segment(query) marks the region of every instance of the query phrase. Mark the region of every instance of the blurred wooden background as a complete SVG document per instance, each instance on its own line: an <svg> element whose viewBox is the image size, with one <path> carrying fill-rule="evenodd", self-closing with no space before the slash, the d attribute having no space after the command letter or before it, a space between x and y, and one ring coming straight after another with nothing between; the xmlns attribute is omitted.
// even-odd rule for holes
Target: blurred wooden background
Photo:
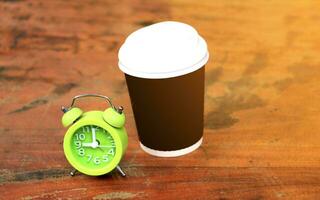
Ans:
<svg viewBox="0 0 320 200"><path fill-rule="evenodd" d="M97 200L110 199L249 199L253 200L272 199L320 199L320 55L320 2L308 0L273 0L267 1L179 0L165 1L131 0L83 0L79 1L51 0L44 1L0 0L0 199L93 199ZM117 67L117 51L127 35L138 28L164 20L176 20L192 24L208 42L211 57L206 69L206 91L204 143L201 148L189 155L177 158L158 158L147 155L139 147L130 101L123 75ZM62 141L65 131L60 122L61 113L59 109L61 105L68 105L74 95L88 92L99 93L112 96L116 104L124 106L128 121L126 126L129 134L129 147L122 164L129 177L123 178L116 173L98 178L81 175L71 177L67 175L71 168L63 156ZM104 104L96 101L86 101L81 104L87 109L104 108Z"/></svg>

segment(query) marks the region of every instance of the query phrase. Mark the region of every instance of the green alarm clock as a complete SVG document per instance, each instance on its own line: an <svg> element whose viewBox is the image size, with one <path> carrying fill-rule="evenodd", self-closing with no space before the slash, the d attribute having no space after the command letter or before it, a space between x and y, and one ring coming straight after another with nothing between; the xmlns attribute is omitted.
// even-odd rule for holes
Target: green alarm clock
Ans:
<svg viewBox="0 0 320 200"><path fill-rule="evenodd" d="M63 114L62 121L63 126L66 127L70 126L64 137L63 146L65 157L74 169L70 174L73 175L78 171L84 174L92 176L97 176L107 174L116 168L122 176L126 176L119 164L125 152L128 144L128 139L126 131L124 127L125 121L125 116L123 112L123 106L115 107L112 103L109 97L96 94L82 94L74 97L69 108L62 107ZM92 111L84 112L79 108L74 106L77 99L86 97L93 97L102 98L107 101L110 107L103 111Z"/></svg>

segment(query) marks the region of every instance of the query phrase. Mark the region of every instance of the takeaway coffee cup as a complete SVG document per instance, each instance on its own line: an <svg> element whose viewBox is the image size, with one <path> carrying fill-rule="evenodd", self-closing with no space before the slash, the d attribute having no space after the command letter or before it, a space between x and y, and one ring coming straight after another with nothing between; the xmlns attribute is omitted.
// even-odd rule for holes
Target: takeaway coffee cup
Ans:
<svg viewBox="0 0 320 200"><path fill-rule="evenodd" d="M194 28L186 24L178 22L168 21L151 25L140 29L129 35L119 50L119 68L124 72L133 110L141 148L146 152L152 155L162 157L171 157L180 156L191 152L199 147L202 143L203 129L204 95L204 85L205 65L208 60L209 55L206 43Z"/></svg>

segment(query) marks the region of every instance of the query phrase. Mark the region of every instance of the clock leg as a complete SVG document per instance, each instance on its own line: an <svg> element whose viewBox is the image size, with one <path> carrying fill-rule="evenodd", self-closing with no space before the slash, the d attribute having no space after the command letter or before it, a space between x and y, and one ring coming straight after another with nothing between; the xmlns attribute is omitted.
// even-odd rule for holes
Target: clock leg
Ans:
<svg viewBox="0 0 320 200"><path fill-rule="evenodd" d="M74 176L76 174L77 170L75 169L73 169L70 173L71 176Z"/></svg>
<svg viewBox="0 0 320 200"><path fill-rule="evenodd" d="M125 177L126 175L124 171L123 171L119 165L116 167L116 168L122 177Z"/></svg>

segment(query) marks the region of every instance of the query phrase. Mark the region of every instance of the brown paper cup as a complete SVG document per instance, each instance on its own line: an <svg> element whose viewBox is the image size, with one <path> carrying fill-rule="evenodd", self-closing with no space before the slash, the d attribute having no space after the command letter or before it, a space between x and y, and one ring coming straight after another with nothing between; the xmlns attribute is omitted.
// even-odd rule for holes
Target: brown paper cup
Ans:
<svg viewBox="0 0 320 200"><path fill-rule="evenodd" d="M208 55L206 45L201 47L206 49L205 54L197 58L200 60L195 60L195 57L191 59L194 64L184 68L166 67L173 63L182 66L179 61L159 61L163 66L155 64L157 60L157 56L151 55L153 60L149 62L150 66L140 68L133 65L139 62L139 55L135 59L131 66L125 59L128 53L133 54L132 46L126 47L125 43L119 53L119 67L125 74L126 81L128 88L141 148L146 152L154 156L167 157L173 157L186 154L198 148L202 144L203 128L204 96L204 86L205 68L204 66L208 59ZM150 51L154 51L152 45L149 45ZM132 50L126 53L126 48L128 48ZM142 64L147 64L146 60L143 60ZM177 55L177 59L184 59ZM191 52L192 55L199 52ZM140 59L146 59L143 55ZM170 31L165 36L170 35ZM131 45L136 43L131 41ZM166 59L164 55L161 59ZM173 49L178 49L174 46ZM162 30L163 27L158 28Z"/></svg>

